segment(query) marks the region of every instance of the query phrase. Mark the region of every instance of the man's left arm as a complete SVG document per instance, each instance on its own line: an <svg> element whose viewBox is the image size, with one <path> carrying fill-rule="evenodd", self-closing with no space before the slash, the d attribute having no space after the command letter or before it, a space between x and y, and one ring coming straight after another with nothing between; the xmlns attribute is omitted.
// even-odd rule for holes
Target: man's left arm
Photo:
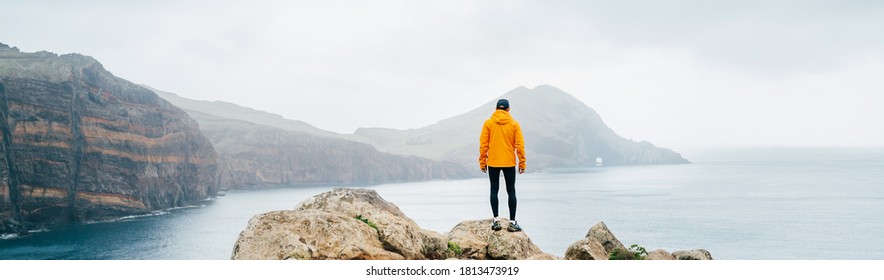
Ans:
<svg viewBox="0 0 884 280"><path fill-rule="evenodd" d="M517 122L515 125L515 138L514 145L519 161L519 173L521 174L525 172L526 166L526 159L524 145L524 140L520 126Z"/></svg>

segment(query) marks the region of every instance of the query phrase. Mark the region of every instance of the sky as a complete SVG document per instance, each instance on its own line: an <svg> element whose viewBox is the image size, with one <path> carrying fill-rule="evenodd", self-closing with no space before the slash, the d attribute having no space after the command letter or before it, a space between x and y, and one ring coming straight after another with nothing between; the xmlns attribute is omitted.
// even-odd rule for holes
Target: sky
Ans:
<svg viewBox="0 0 884 280"><path fill-rule="evenodd" d="M94 57L118 77L193 99L225 101L277 114L335 132L351 133L360 127L417 128L469 111L520 86L551 85L562 89L597 111L605 122L621 136L666 147L759 146L883 146L884 131L884 1L352 1L0 1L0 42L28 52L80 53Z"/></svg>

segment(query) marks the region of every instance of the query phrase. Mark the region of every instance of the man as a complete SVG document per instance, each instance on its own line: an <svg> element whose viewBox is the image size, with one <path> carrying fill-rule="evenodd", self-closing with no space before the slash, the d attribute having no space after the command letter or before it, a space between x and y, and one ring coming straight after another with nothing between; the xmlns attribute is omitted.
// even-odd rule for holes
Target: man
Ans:
<svg viewBox="0 0 884 280"><path fill-rule="evenodd" d="M489 175L491 190L490 200L493 216L492 230L497 231L502 228L498 217L498 200L500 173L503 172L506 183L510 220L508 231L515 232L522 230L516 220L516 194L515 189L516 155L518 155L518 168L519 174L523 174L526 167L523 135L520 126L509 113L509 101L501 98L497 103L495 111L489 119L484 122L480 138L479 161L481 170Z"/></svg>

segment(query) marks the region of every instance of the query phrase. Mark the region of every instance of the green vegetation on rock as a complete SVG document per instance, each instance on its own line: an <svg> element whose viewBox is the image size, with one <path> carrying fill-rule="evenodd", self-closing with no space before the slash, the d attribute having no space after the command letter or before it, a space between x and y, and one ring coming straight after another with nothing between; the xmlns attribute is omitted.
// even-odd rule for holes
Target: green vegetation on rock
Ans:
<svg viewBox="0 0 884 280"><path fill-rule="evenodd" d="M378 230L377 225L372 222L366 218L363 218L362 215L359 215L355 217L354 218L365 223L372 228L373 228L376 230Z"/></svg>
<svg viewBox="0 0 884 280"><path fill-rule="evenodd" d="M452 241L448 241L448 249L449 253L451 253L455 256L461 255L463 251L461 247L456 242Z"/></svg>
<svg viewBox="0 0 884 280"><path fill-rule="evenodd" d="M618 248L613 249L609 255L609 260L644 260L648 254L647 250L643 247L636 244L632 244L629 249L625 250Z"/></svg>

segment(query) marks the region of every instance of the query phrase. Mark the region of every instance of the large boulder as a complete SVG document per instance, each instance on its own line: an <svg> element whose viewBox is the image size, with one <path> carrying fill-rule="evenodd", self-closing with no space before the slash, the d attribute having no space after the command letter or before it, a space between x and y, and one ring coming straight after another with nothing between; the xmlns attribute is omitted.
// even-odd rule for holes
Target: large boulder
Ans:
<svg viewBox="0 0 884 280"><path fill-rule="evenodd" d="M346 260L357 259L404 259L403 256L383 249L376 230L363 222L348 216L316 210L305 210L303 211L277 211L261 214L251 219L246 229L240 235L234 247L232 259L257 259L261 260L274 259L342 259Z"/></svg>
<svg viewBox="0 0 884 280"><path fill-rule="evenodd" d="M574 260L607 260L611 252L618 250L621 252L628 252L626 248L613 234L607 227L604 222L597 222L587 233L584 239L574 242L566 251L565 259Z"/></svg>
<svg viewBox="0 0 884 280"><path fill-rule="evenodd" d="M412 220L403 214L396 205L386 201L373 190L338 188L307 199L299 204L295 210L270 212L256 216L250 221L249 225L240 235L234 248L232 259L411 259L415 260L434 259L443 259L448 257L447 244L442 234L422 229Z"/></svg>
<svg viewBox="0 0 884 280"><path fill-rule="evenodd" d="M676 260L676 259L672 254L665 250L661 249L657 249L648 253L648 255L644 258L647 260Z"/></svg>
<svg viewBox="0 0 884 280"><path fill-rule="evenodd" d="M710 252L704 249L694 249L692 250L686 250L676 251L671 254L678 260L713 260Z"/></svg>
<svg viewBox="0 0 884 280"><path fill-rule="evenodd" d="M448 234L448 240L452 245L456 245L461 249L461 253L456 257L466 259L477 259L481 260L494 259L514 260L527 259L534 259L547 260L556 259L556 257L541 251L539 247L532 243L524 231L520 232L509 232L505 230L493 231L490 227L492 223L491 219L475 220L461 222L452 229ZM501 221L504 225L509 222L505 218Z"/></svg>
<svg viewBox="0 0 884 280"><path fill-rule="evenodd" d="M600 221L589 230L585 237L591 239L596 240L602 244L605 249L609 253L615 249L620 249L625 251L626 247L620 242L608 228L605 223Z"/></svg>
<svg viewBox="0 0 884 280"><path fill-rule="evenodd" d="M9 234L20 236L28 235L30 234L28 230L29 228L33 228L33 225L31 225L26 222L20 222L10 218L4 218L0 217L0 233Z"/></svg>
<svg viewBox="0 0 884 280"><path fill-rule="evenodd" d="M588 238L585 238L577 241L567 248L565 255L565 259L572 260L608 260L608 254L602 244L597 240Z"/></svg>
<svg viewBox="0 0 884 280"><path fill-rule="evenodd" d="M447 245L442 235L438 233L421 229L416 222L409 218L395 205L383 199L374 190L358 189L347 189L340 188L314 196L300 203L296 210L308 210L313 209L342 214L349 217L360 217L376 225L380 241L385 249L399 254L408 259L420 260L425 259L438 259L447 257Z"/></svg>

